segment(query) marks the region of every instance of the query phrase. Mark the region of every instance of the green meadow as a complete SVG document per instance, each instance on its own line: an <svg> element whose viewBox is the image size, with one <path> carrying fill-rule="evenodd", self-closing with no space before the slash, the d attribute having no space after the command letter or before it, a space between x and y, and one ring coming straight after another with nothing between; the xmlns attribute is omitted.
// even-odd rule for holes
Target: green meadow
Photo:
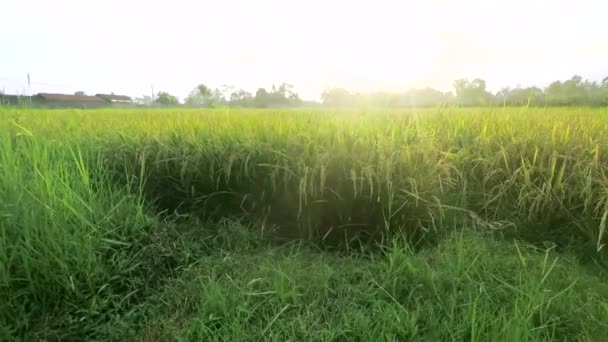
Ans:
<svg viewBox="0 0 608 342"><path fill-rule="evenodd" d="M415 341L602 341L608 334L608 153L608 108L455 108L403 110L339 109L121 109L65 110L0 108L0 340L99 341Z"/></svg>

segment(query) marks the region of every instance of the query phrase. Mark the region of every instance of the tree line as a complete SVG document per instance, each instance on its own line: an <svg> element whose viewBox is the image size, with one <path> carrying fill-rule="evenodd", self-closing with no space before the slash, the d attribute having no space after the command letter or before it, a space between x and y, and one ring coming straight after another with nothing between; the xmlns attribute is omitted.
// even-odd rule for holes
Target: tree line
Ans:
<svg viewBox="0 0 608 342"><path fill-rule="evenodd" d="M263 108L270 107L292 107L315 103L303 101L295 90L292 84L282 83L277 85L273 85L271 89L260 88L253 94L243 89L225 85L220 88L213 89L203 84L196 86L182 102L175 96L163 91L158 92L154 97L146 96L134 99L139 103L145 105L157 105L174 106L179 105L195 107L213 107L222 106L255 107Z"/></svg>
<svg viewBox="0 0 608 342"><path fill-rule="evenodd" d="M274 107L316 106L321 105L336 107L364 106L383 107L423 107L443 105L476 106L496 105L515 106L608 106L608 76L600 82L583 80L581 76L576 75L565 81L554 81L545 88L527 87L504 88L494 93L489 91L485 81L481 79L460 79L453 82L454 91L443 92L432 88L414 89L399 93L380 92L368 93L353 92L343 88L329 88L323 91L320 102L302 100L293 85L285 83L273 85L271 89L260 88L253 94L245 90L230 86L213 89L203 84L197 85L181 103L177 97L165 92L158 92L154 97L146 96L136 99L140 104L147 105L206 107L226 106L267 108Z"/></svg>
<svg viewBox="0 0 608 342"><path fill-rule="evenodd" d="M579 76L574 76L567 81L555 81L545 88L533 87L526 87L504 88L494 93L487 90L486 82L481 79L460 79L453 82L454 91L443 92L432 88L414 89L401 93L388 93L384 92L370 93L354 93L342 88L334 88L325 90L321 97L323 105L333 106L369 106L390 107L451 105L470 106L500 105L513 106L608 106L608 76L599 82L584 80Z"/></svg>

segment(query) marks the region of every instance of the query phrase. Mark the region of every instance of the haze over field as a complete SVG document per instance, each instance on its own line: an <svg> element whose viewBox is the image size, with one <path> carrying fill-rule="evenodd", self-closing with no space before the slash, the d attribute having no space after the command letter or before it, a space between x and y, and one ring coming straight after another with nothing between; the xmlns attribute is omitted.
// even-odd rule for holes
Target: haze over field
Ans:
<svg viewBox="0 0 608 342"><path fill-rule="evenodd" d="M0 341L540 341L603 341L608 334L608 230L608 108L568 107L473 108L442 107L406 109L318 108L295 109L179 108L56 109L0 107Z"/></svg>
<svg viewBox="0 0 608 342"><path fill-rule="evenodd" d="M608 0L323 1L319 0L81 1L6 0L0 3L0 341L603 341L608 334L608 28Z"/></svg>
<svg viewBox="0 0 608 342"><path fill-rule="evenodd" d="M284 81L294 84L303 99L317 99L325 87L343 87L357 91L401 91L413 87L432 87L442 90L450 90L453 79L478 77L487 80L490 91L519 84L544 86L556 79L566 80L575 74L594 80L601 80L608 72L608 42L604 19L608 4L602 0L564 1L486 1L476 0L454 1L288 1L266 0L252 2L243 0L215 1L97 1L81 2L65 0L52 1L31 0L27 1L8 1L2 5L0 69L0 89L10 93L65 92L83 90L88 93L113 92L137 96L151 93L150 85L184 98L193 87L202 82L214 87L230 83L250 91ZM27 84L27 72L31 74L31 88Z"/></svg>

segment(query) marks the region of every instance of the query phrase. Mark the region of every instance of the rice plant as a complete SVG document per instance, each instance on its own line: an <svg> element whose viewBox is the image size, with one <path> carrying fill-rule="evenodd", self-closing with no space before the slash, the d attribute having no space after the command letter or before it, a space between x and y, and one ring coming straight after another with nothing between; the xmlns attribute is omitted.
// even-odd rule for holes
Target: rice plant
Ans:
<svg viewBox="0 0 608 342"><path fill-rule="evenodd" d="M157 277L156 268L170 272L191 257L192 241L186 241L167 226L182 225L198 227L200 222L220 222L228 218L254 227L254 235L272 239L312 241L315 245L351 248L358 245L390 246L393 241L405 241L413 247L436 245L454 231L466 228L523 239L536 245L574 246L598 259L606 251L608 206L608 111L604 109L571 108L479 109L442 108L413 110L275 110L115 109L83 110L0 109L0 319L0 337L36 331L45 336L99 337L101 322L128 317L134 323L141 313L133 308L150 298L166 275ZM516 305L515 311L528 315L534 312ZM499 329L488 322L474 329ZM55 327L65 335L44 330L49 326ZM175 252L170 246L191 246ZM470 336L481 337L485 332L477 330ZM58 317L64 320L62 324L48 321ZM193 227L188 234L200 234Z"/></svg>

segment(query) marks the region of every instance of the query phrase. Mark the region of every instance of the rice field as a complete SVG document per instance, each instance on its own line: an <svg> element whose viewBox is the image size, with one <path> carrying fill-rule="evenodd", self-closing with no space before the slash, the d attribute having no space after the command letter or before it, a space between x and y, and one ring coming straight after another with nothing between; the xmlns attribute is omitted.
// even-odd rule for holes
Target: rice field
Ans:
<svg viewBox="0 0 608 342"><path fill-rule="evenodd" d="M583 108L444 108L401 110L104 109L80 110L0 109L0 339L47 340L320 340L329 341L372 340L598 340L608 332L608 291L605 256L608 240L608 110Z"/></svg>

